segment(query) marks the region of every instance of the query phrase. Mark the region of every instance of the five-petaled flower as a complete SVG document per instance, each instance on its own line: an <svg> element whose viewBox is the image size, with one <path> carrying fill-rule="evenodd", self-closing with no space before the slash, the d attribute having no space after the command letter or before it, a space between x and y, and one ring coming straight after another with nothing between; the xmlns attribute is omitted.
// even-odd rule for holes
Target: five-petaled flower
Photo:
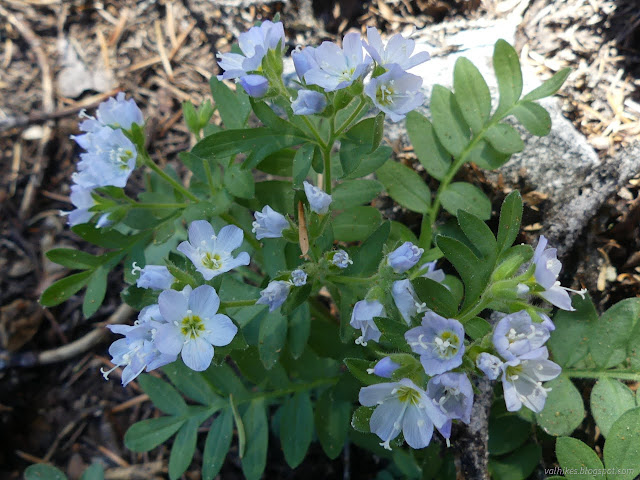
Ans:
<svg viewBox="0 0 640 480"><path fill-rule="evenodd" d="M424 249L418 247L410 242L406 242L389 254L387 258L388 263L396 273L403 273L411 268L418 263L424 251Z"/></svg>
<svg viewBox="0 0 640 480"><path fill-rule="evenodd" d="M241 246L243 239L243 233L241 229L233 225L228 225L221 228L217 236L211 224L204 220L198 220L191 223L188 230L189 241L184 241L178 245L177 250L184 254L192 261L196 268L203 276L205 280L210 280L216 276L229 271L239 266L248 265L250 261L249 254L243 251L236 257L232 257L232 252Z"/></svg>
<svg viewBox="0 0 640 480"><path fill-rule="evenodd" d="M377 64L385 68L393 64L397 65L402 69L407 70L427 61L430 59L429 53L425 51L414 53L415 47L415 43L412 39L403 37L401 34L394 34L385 45L377 29L373 27L367 27L367 42L363 46Z"/></svg>
<svg viewBox="0 0 640 480"><path fill-rule="evenodd" d="M379 341L381 333L374 321L374 317L383 317L386 315L384 307L378 300L363 300L357 302L354 306L350 322L350 324L353 328L361 330L361 336L356 339L355 343L366 347L368 340Z"/></svg>
<svg viewBox="0 0 640 480"><path fill-rule="evenodd" d="M280 238L282 235L282 231L288 227L288 223L285 217L281 214L272 209L269 205L265 205L260 213L259 211L254 212L254 216L255 220L252 224L252 232L256 234L256 239L260 240L264 238Z"/></svg>
<svg viewBox="0 0 640 480"><path fill-rule="evenodd" d="M260 292L260 299L256 300L256 304L267 305L269 306L269 311L272 312L282 305L286 300L292 285L290 282L277 280L269 282L269 283L265 289Z"/></svg>
<svg viewBox="0 0 640 480"><path fill-rule="evenodd" d="M420 90L422 83L422 78L404 71L397 65L391 65L389 70L383 74L377 77L371 78L369 82L364 88L365 93L382 112L386 113L391 121L397 122L405 118L406 114L420 106L424 103L424 95Z"/></svg>
<svg viewBox="0 0 640 480"><path fill-rule="evenodd" d="M448 372L443 374L432 377L428 382L426 393L432 399L434 403L448 419L443 426L438 429L445 439L449 440L451 433L452 420L456 419L468 424L470 423L471 412L473 405L473 388L466 374L452 372Z"/></svg>
<svg viewBox="0 0 640 480"><path fill-rule="evenodd" d="M220 303L219 298L214 288L208 285L203 285L193 289L189 285L181 291L171 290L166 290L161 293L158 300L159 310L166 323L159 326L155 335L155 344L160 352L174 356L180 353L185 364L190 368L196 371L202 371L208 368L214 355L214 347L225 346L231 343L236 334L238 329L228 316L217 313Z"/></svg>

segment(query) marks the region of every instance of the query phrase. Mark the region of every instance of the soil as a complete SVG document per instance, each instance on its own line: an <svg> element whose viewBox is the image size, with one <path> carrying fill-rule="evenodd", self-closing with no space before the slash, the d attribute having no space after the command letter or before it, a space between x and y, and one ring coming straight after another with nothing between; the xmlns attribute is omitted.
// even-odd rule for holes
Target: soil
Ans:
<svg viewBox="0 0 640 480"><path fill-rule="evenodd" d="M189 134L182 123L180 103L188 99L197 104L208 97L208 77L216 72L215 53L228 50L238 34L258 20L282 15L290 46L339 39L348 30L373 25L390 34L454 18L496 17L503 14L506 2L471 0L368 0L259 2L190 0L161 1L3 0L0 7L0 172L0 320L0 478L18 479L27 465L44 460L58 466L74 480L95 459L106 465L107 478L166 478L168 449L165 445L147 454L134 454L123 447L122 436L131 423L157 414L135 382L122 389L116 374L106 383L98 370L110 365L107 353L109 337L64 361L46 366L35 365L39 354L76 341L101 326L120 305L121 270L112 274L105 303L89 321L82 317L80 294L55 308L42 309L36 300L47 286L69 272L46 259L44 252L55 247L74 247L99 253L70 232L58 211L69 209L69 184L79 151L69 136L77 132L77 112L90 109L120 89L133 96L148 120L149 153L161 164L174 161L178 152L189 147ZM633 0L537 0L530 4L517 46L544 76L567 65L578 71L561 92L565 112L603 157L636 142L640 131L640 12ZM639 178L623 186L592 221L579 245L601 256L596 277L586 266L578 247L566 266L567 283L595 283L594 297L601 309L623 298L640 294ZM275 440L271 445L267 478L372 478L380 464L353 445L348 455L329 462L316 444L301 467L290 471ZM527 191L523 241L533 240L542 202L550 201ZM59 60L65 54L70 67L88 72L82 86L57 81L65 75ZM242 478L238 459L232 452L223 471L223 479ZM499 185L484 183L478 171L465 172L494 196L497 205L503 196ZM185 478L199 479L199 452ZM140 179L133 179L129 189L141 189ZM407 217L408 225L419 225L414 217Z"/></svg>

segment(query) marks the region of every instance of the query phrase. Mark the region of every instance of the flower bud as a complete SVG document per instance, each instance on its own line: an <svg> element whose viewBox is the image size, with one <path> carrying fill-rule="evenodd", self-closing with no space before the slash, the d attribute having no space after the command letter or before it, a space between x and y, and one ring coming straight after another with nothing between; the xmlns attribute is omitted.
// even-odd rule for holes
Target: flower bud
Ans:
<svg viewBox="0 0 640 480"><path fill-rule="evenodd" d="M264 96L267 92L269 88L269 83L267 79L261 75L250 74L240 77L240 83L248 95L252 97L259 98Z"/></svg>
<svg viewBox="0 0 640 480"><path fill-rule="evenodd" d="M410 242L406 242L388 255L388 263L396 273L401 273L405 272L417 264L424 250L414 245Z"/></svg>

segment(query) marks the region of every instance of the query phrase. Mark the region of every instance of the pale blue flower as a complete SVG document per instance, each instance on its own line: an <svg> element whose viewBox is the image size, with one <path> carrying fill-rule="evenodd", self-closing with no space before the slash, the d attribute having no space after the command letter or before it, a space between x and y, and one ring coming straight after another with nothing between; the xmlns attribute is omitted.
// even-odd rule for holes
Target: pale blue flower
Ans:
<svg viewBox="0 0 640 480"><path fill-rule="evenodd" d="M177 250L187 256L207 281L218 275L229 271L239 266L248 265L250 261L249 254L242 251L237 257L232 257L232 252L240 247L243 241L243 230L233 225L228 225L220 229L217 237L211 224L203 219L191 223L188 230L189 240L179 244Z"/></svg>
<svg viewBox="0 0 640 480"><path fill-rule="evenodd" d="M538 314L542 320L541 324L551 332L555 330L556 329L555 325L549 316L544 313L540 312L538 312Z"/></svg>
<svg viewBox="0 0 640 480"><path fill-rule="evenodd" d="M72 177L75 183L85 188L94 188L106 186L114 186L123 188L136 165L137 151L134 145L124 134L121 129L114 129L106 126L74 138L87 152L80 154L81 160L78 164L78 171Z"/></svg>
<svg viewBox="0 0 640 480"><path fill-rule="evenodd" d="M349 257L348 253L343 250L337 250L333 255L331 260L332 264L339 268L343 269L347 268L350 264L353 264L353 261Z"/></svg>
<svg viewBox="0 0 640 480"><path fill-rule="evenodd" d="M407 70L429 60L431 56L426 52L417 52L413 54L415 47L415 42L411 39L405 38L400 34L396 34L391 37L385 46L380 35L376 28L372 27L367 27L367 42L363 46L379 66L387 67L391 64L398 64L402 69Z"/></svg>
<svg viewBox="0 0 640 480"><path fill-rule="evenodd" d="M175 280L172 274L171 274L166 266L158 265L147 265L143 268L138 267L134 261L132 272L134 274L139 272L139 276L136 282L136 286L140 288L159 290L165 290L170 289Z"/></svg>
<svg viewBox="0 0 640 480"><path fill-rule="evenodd" d="M256 300L256 304L267 305L269 306L269 311L272 312L281 306L286 300L291 287L291 283L284 281L270 281L267 287L260 292L260 299Z"/></svg>
<svg viewBox="0 0 640 480"><path fill-rule="evenodd" d="M374 321L374 317L383 317L386 315L384 307L378 300L363 300L357 302L354 306L350 322L350 325L355 329L361 329L361 336L356 339L355 343L366 346L368 341L371 340L378 342L380 338L381 333Z"/></svg>
<svg viewBox="0 0 640 480"><path fill-rule="evenodd" d="M288 227L288 223L285 217L281 214L275 211L268 205L266 205L261 212L254 212L254 216L255 220L252 224L252 232L256 234L256 238L260 240L264 238L278 238L282 237L282 231Z"/></svg>
<svg viewBox="0 0 640 480"><path fill-rule="evenodd" d="M269 84L268 80L264 76L255 74L249 74L251 75L246 75L239 78L240 83L248 95L255 98L259 98L264 96L267 92L269 88Z"/></svg>
<svg viewBox="0 0 640 480"><path fill-rule="evenodd" d="M238 44L243 54L231 53L217 54L218 62L219 67L224 70L223 74L218 76L218 80L229 79L235 79L259 70L262 64L263 59L269 50L283 49L285 45L285 38L283 26L281 22L274 23L266 19L258 26L253 27L239 35Z"/></svg>
<svg viewBox="0 0 640 480"><path fill-rule="evenodd" d="M359 402L364 406L376 406L370 420L370 426L371 432L377 435L383 442L379 444L390 451L390 442L402 432L408 445L416 450L428 446L432 438L434 425L440 429L448 419L433 403L424 391L408 379L403 379L397 382L377 384L361 388L359 395Z"/></svg>
<svg viewBox="0 0 640 480"><path fill-rule="evenodd" d="M508 411L518 411L523 405L534 412L539 413L543 410L548 393L551 389L543 387L542 383L556 378L561 372L561 367L548 359L548 351L545 346L502 364L502 381L506 406Z"/></svg>
<svg viewBox="0 0 640 480"><path fill-rule="evenodd" d="M434 260L434 261L423 264L421 267L427 266L428 270L425 274L421 275L422 277L427 278L440 283L444 281L446 276L442 269L436 269L437 261L438 260Z"/></svg>
<svg viewBox="0 0 640 480"><path fill-rule="evenodd" d="M371 79L364 89L365 93L382 112L386 113L389 119L394 122L397 122L404 119L406 114L420 106L424 103L425 96L421 91L422 81L421 77L406 72L397 65L391 65L389 70L385 73L377 77Z"/></svg>
<svg viewBox="0 0 640 480"><path fill-rule="evenodd" d="M374 374L380 377L385 378L391 378L392 374L401 366L395 362L389 357L385 357L377 362L373 368L366 371L370 374Z"/></svg>
<svg viewBox="0 0 640 480"><path fill-rule="evenodd" d="M91 194L93 189L87 188L77 185L72 185L71 190L70 199L75 208L74 210L67 212L61 212L62 215L68 215L68 225L73 226L89 222L95 213L88 210L97 204ZM106 213L101 216L96 224L99 229L110 225L109 214Z"/></svg>
<svg viewBox="0 0 640 480"><path fill-rule="evenodd" d="M494 380L498 378L502 371L502 367L503 363L501 359L493 355L486 352L482 352L477 356L476 361L477 366L490 380Z"/></svg>
<svg viewBox="0 0 640 480"><path fill-rule="evenodd" d="M518 312L510 314L501 319L495 327L493 335L493 343L496 350L503 358L510 360L543 346L550 336L549 330L541 323L534 323L529 314L523 310Z"/></svg>
<svg viewBox="0 0 640 480"><path fill-rule="evenodd" d="M307 283L307 275L304 271L300 269L295 269L291 274L291 282L294 286L298 287L303 286Z"/></svg>
<svg viewBox="0 0 640 480"><path fill-rule="evenodd" d="M177 360L177 355L161 353L157 348L154 342L158 328L166 322L160 313L158 305L153 305L144 308L140 313L138 319L134 325L109 325L108 328L114 333L126 336L114 342L109 349L109 353L115 366L107 371L101 369L104 378L108 379L109 374L117 368L124 367L121 378L124 387L145 370L148 372Z"/></svg>
<svg viewBox="0 0 640 480"><path fill-rule="evenodd" d="M446 319L433 312L426 312L423 318L422 326L411 329L405 333L405 338L412 350L419 355L422 366L427 374L433 376L453 369L461 365L465 348L464 343L464 329L461 323L454 319Z"/></svg>
<svg viewBox="0 0 640 480"><path fill-rule="evenodd" d="M214 355L214 346L226 346L232 341L236 334L238 329L228 316L217 313L220 303L219 298L214 288L208 285L202 285L193 290L189 285L181 291L171 290L166 290L161 293L158 300L159 310L166 323L159 326L155 335L155 344L160 352L170 355L181 355L186 366L196 371L206 370L210 365Z"/></svg>
<svg viewBox="0 0 640 480"><path fill-rule="evenodd" d="M466 374L449 372L432 377L428 383L426 393L432 399L434 403L448 419L442 427L438 429L445 439L449 440L451 433L452 420L459 420L466 424L470 424L470 418L473 405L473 401L474 395L472 386Z"/></svg>
<svg viewBox="0 0 640 480"><path fill-rule="evenodd" d="M391 293L395 304L407 325L411 325L412 318L421 311L423 307L409 279L393 281Z"/></svg>
<svg viewBox="0 0 640 480"><path fill-rule="evenodd" d="M119 92L115 98L110 98L99 105L97 109L97 120L104 125L110 126L114 128L121 128L127 130L131 129L132 125L136 124L140 126L144 126L144 119L141 111L133 99L125 100L125 92Z"/></svg>
<svg viewBox="0 0 640 480"><path fill-rule="evenodd" d="M311 210L319 214L326 214L332 201L332 196L323 191L319 188L308 183L309 182L304 181L303 184L304 188Z"/></svg>
<svg viewBox="0 0 640 480"><path fill-rule="evenodd" d="M292 104L293 113L297 115L308 115L321 113L325 109L327 102L325 95L316 91L308 90L298 90L298 96Z"/></svg>
<svg viewBox="0 0 640 480"><path fill-rule="evenodd" d="M410 242L406 242L388 255L387 260L388 265L390 265L396 273L403 273L405 272L417 264L424 251L424 249L418 247Z"/></svg>
<svg viewBox="0 0 640 480"><path fill-rule="evenodd" d="M306 72L313 68L317 68L318 66L315 56L316 48L314 47L308 47L301 49L299 45L291 54L298 78L302 81Z"/></svg>
<svg viewBox="0 0 640 480"><path fill-rule="evenodd" d="M305 72L304 79L307 84L318 85L328 92L348 87L355 81L365 76L371 63L371 57L364 55L363 44L360 34L355 32L345 35L342 49L334 43L325 41L315 49L315 60L317 64Z"/></svg>
<svg viewBox="0 0 640 480"><path fill-rule="evenodd" d="M536 281L545 291L537 294L550 303L563 310L572 311L576 310L572 306L571 299L568 292L576 293L584 297L586 289L578 291L561 286L557 278L561 270L562 266L561 262L557 259L557 250L554 248L546 248L548 240L542 235L534 253L533 262L535 265L535 271L534 273Z"/></svg>

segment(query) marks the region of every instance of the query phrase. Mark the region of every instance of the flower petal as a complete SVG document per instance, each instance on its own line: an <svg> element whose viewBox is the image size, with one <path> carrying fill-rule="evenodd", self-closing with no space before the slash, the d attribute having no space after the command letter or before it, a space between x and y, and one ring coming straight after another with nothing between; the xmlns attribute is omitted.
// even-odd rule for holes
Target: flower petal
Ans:
<svg viewBox="0 0 640 480"><path fill-rule="evenodd" d="M217 313L220 303L219 298L214 288L208 285L203 285L194 289L189 297L189 308L194 314L199 316L202 318L212 318Z"/></svg>
<svg viewBox="0 0 640 480"><path fill-rule="evenodd" d="M185 344L182 350L182 358L186 366L195 371L203 371L207 369L211 363L214 353L214 348L202 338L199 338L189 341Z"/></svg>
<svg viewBox="0 0 640 480"><path fill-rule="evenodd" d="M168 323L179 322L185 317L188 306L188 297L191 290L189 287L189 292L185 295L184 293L186 289L181 292L174 290L165 290L159 295L158 302L161 315Z"/></svg>
<svg viewBox="0 0 640 480"><path fill-rule="evenodd" d="M157 329L154 340L156 348L162 353L169 355L177 355L182 350L184 343L184 338L177 326L168 323L162 325Z"/></svg>
<svg viewBox="0 0 640 480"><path fill-rule="evenodd" d="M413 405L407 408L405 413L402 426L405 439L408 445L415 449L420 449L426 447L430 443L433 433L433 424L431 420L424 410Z"/></svg>
<svg viewBox="0 0 640 480"><path fill-rule="evenodd" d="M216 250L224 252L231 252L237 248L240 247L243 241L243 231L235 225L227 225L220 230L216 240Z"/></svg>
<svg viewBox="0 0 640 480"><path fill-rule="evenodd" d="M204 321L205 329L205 333L203 336L208 342L215 346L226 346L231 342L237 333L238 329L228 316L222 314L218 314Z"/></svg>
<svg viewBox="0 0 640 480"><path fill-rule="evenodd" d="M364 406L374 406L379 404L384 401L388 397L390 397L393 389L397 387L397 383L393 382L394 383L384 383L376 384L361 388L359 395L359 402Z"/></svg>
<svg viewBox="0 0 640 480"><path fill-rule="evenodd" d="M383 441L387 441L397 437L401 430L402 424L402 420L407 404L402 402L396 398L392 398L377 407L371 416L370 423L371 432L379 436Z"/></svg>
<svg viewBox="0 0 640 480"><path fill-rule="evenodd" d="M189 242L196 248L204 244L208 247L213 247L212 239L215 235L215 232L211 224L205 220L197 220L190 223L188 230Z"/></svg>

